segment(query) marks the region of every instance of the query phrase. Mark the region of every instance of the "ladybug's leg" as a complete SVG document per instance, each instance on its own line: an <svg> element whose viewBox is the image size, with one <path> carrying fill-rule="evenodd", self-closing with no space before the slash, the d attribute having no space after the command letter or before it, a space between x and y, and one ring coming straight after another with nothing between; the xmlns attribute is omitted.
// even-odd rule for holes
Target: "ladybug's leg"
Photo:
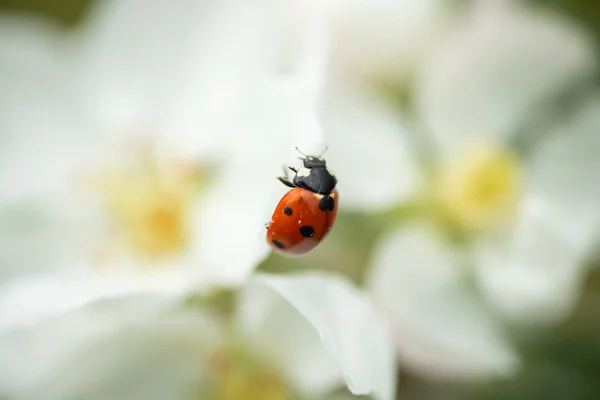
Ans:
<svg viewBox="0 0 600 400"><path fill-rule="evenodd" d="M285 185L291 188L296 188L297 186L295 185L285 177L277 177L277 179L283 183Z"/></svg>
<svg viewBox="0 0 600 400"><path fill-rule="evenodd" d="M288 176L288 169L296 173L298 172L296 168L291 166L287 166L286 168L285 164L283 167L282 165L283 172L283 176L284 176L289 179Z"/></svg>
<svg viewBox="0 0 600 400"><path fill-rule="evenodd" d="M285 166L283 166L283 177L277 177L278 181L279 180L285 185L291 188L295 188L298 186L293 183L293 182L289 180L288 176L288 172ZM296 173L297 171L294 167L288 166L287 168L295 172Z"/></svg>

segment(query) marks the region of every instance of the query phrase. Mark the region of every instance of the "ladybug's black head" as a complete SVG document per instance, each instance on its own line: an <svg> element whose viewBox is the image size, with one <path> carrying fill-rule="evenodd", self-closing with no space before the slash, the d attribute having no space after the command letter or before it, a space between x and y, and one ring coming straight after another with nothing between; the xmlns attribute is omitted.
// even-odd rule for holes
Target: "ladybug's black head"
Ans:
<svg viewBox="0 0 600 400"><path fill-rule="evenodd" d="M311 191L320 194L328 195L336 188L337 180L335 177L327 167L325 159L320 157L306 156L303 160L303 168L300 168L296 173L293 180L294 185Z"/></svg>
<svg viewBox="0 0 600 400"><path fill-rule="evenodd" d="M313 168L317 167L326 168L326 163L325 159L317 157L307 156L309 157L304 158L303 160L303 164L305 168Z"/></svg>

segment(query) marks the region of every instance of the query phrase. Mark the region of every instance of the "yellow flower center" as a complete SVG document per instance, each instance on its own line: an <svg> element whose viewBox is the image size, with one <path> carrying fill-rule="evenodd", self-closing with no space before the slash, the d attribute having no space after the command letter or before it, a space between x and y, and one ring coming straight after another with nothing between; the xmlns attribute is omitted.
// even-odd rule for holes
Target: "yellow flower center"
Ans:
<svg viewBox="0 0 600 400"><path fill-rule="evenodd" d="M179 162L159 162L150 149L144 149L133 158L132 163L125 168L103 172L100 177L99 186L109 218L114 222L116 234L134 255L154 261L176 254L185 249L190 240L190 211L199 194L199 184L202 176L199 168Z"/></svg>
<svg viewBox="0 0 600 400"><path fill-rule="evenodd" d="M437 195L439 204L444 220L454 226L467 231L478 231L504 227L512 223L516 213L521 193L521 178L517 159L514 154L503 148L482 146L475 146L468 149L455 162L450 164L441 172Z"/></svg>
<svg viewBox="0 0 600 400"><path fill-rule="evenodd" d="M223 348L213 354L206 366L206 382L198 399L207 400L292 400L296 398L286 385L280 373L275 369L260 362L260 359L239 348Z"/></svg>

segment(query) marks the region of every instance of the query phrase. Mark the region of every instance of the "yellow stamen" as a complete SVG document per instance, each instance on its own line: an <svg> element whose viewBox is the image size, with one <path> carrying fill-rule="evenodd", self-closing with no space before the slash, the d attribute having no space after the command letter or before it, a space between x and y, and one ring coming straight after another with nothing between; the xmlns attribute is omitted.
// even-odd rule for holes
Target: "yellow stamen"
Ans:
<svg viewBox="0 0 600 400"><path fill-rule="evenodd" d="M199 170L180 163L166 162L160 163L149 148L137 153L134 162L126 168L104 172L99 178L99 187L109 216L115 224L116 232L134 255L154 260L173 255L185 249L190 240L189 214L192 206L197 197L197 185L201 176Z"/></svg>
<svg viewBox="0 0 600 400"><path fill-rule="evenodd" d="M483 146L475 146L467 150L456 162L451 164L441 173L438 190L438 200L445 220L462 229L470 231L478 231L503 227L513 222L516 213L521 193L521 182L517 158L506 149Z"/></svg>
<svg viewBox="0 0 600 400"><path fill-rule="evenodd" d="M213 357L209 359L205 376L208 378L201 397L204 400L291 400L295 398L288 389L282 377L278 372L247 352L242 350L238 347L228 347L216 352Z"/></svg>

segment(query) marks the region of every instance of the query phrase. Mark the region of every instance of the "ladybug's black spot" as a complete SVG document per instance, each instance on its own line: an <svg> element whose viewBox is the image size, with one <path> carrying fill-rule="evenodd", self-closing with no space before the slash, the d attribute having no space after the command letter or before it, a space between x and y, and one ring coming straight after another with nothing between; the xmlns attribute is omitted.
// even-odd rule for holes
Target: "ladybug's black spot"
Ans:
<svg viewBox="0 0 600 400"><path fill-rule="evenodd" d="M329 196L324 196L319 202L318 206L321 211L333 211L335 204L333 197Z"/></svg>
<svg viewBox="0 0 600 400"><path fill-rule="evenodd" d="M272 242L276 247L280 249L284 249L285 247L282 243L276 240L272 240Z"/></svg>
<svg viewBox="0 0 600 400"><path fill-rule="evenodd" d="M315 232L313 227L309 226L302 226L299 230L302 236L308 238L309 238L313 237Z"/></svg>
<svg viewBox="0 0 600 400"><path fill-rule="evenodd" d="M293 210L290 207L286 206L285 206L283 210L285 215L291 216L293 214Z"/></svg>

